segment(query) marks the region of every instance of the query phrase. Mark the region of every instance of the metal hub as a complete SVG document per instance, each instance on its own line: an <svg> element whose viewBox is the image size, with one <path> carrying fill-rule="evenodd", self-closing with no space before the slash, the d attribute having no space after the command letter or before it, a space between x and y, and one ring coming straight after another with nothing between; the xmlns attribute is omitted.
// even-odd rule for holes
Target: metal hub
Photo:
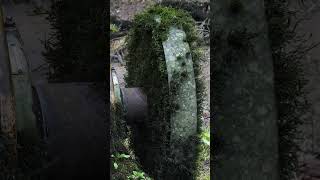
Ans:
<svg viewBox="0 0 320 180"><path fill-rule="evenodd" d="M114 106L117 103L121 106L125 114L125 119L126 117L127 122L141 122L147 119L147 115L148 110L147 105L147 97L140 88L120 88L119 81L116 72L114 68L112 68L111 71L112 82L111 93L111 101Z"/></svg>

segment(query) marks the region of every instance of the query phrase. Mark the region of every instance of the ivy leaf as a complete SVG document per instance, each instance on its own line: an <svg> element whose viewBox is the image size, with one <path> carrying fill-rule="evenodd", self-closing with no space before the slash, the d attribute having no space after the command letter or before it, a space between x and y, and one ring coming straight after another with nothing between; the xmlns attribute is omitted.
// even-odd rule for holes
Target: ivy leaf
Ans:
<svg viewBox="0 0 320 180"><path fill-rule="evenodd" d="M209 146L210 146L210 133L208 132L202 132L201 134L201 138L202 142Z"/></svg>
<svg viewBox="0 0 320 180"><path fill-rule="evenodd" d="M210 141L206 140L207 139L202 139L202 140L206 145L210 146Z"/></svg>
<svg viewBox="0 0 320 180"><path fill-rule="evenodd" d="M118 169L118 165L115 161L113 164L113 165L115 169Z"/></svg>
<svg viewBox="0 0 320 180"><path fill-rule="evenodd" d="M129 157L130 159L130 155L122 154L121 153L118 157L119 159L124 158L128 159Z"/></svg>
<svg viewBox="0 0 320 180"><path fill-rule="evenodd" d="M144 178L144 172L133 171L134 176L138 178L139 177L140 178Z"/></svg>

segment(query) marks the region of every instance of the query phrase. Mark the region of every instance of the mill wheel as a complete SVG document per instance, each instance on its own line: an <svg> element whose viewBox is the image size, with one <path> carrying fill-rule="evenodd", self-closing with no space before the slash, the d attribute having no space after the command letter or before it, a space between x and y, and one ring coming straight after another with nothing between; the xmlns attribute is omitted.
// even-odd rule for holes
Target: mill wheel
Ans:
<svg viewBox="0 0 320 180"><path fill-rule="evenodd" d="M198 74L198 57L196 51L196 39L194 21L186 12L166 7L156 6L135 17L128 41L128 55L126 58L127 75L125 79L127 87L121 90L122 97L117 95L118 85L117 87L116 78L113 78L114 97L120 97L127 122L131 128L132 132L132 145L136 155L146 171L156 177L160 178L178 176L189 180L193 168L196 152L199 114L201 110L200 105L201 101ZM117 77L114 72L112 77Z"/></svg>

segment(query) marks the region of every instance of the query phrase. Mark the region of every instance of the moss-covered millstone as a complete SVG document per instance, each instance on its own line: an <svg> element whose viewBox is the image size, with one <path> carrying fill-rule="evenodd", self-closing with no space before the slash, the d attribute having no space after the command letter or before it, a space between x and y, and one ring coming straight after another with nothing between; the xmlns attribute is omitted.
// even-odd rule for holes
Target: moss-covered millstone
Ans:
<svg viewBox="0 0 320 180"><path fill-rule="evenodd" d="M128 55L126 59L127 72L126 81L128 87L141 87L147 96L148 106L148 117L146 121L130 124L133 134L132 145L144 169L156 179L162 179L176 177L187 179L193 179L195 167L195 161L197 154L198 134L201 109L203 87L201 81L198 77L199 73L199 55L197 47L197 39L194 21L189 14L183 11L167 7L155 6L136 16L128 40Z"/></svg>
<svg viewBox="0 0 320 180"><path fill-rule="evenodd" d="M188 43L184 42L186 36L183 30L178 29L174 27L170 27L168 39L162 43L163 45L168 74L169 88L171 84L181 83L175 95L175 103L179 106L175 113L171 115L170 123L171 127L171 134L170 141L184 140L191 136L196 134L197 130L197 112L196 89L195 82L192 59ZM172 76L176 73L176 77Z"/></svg>

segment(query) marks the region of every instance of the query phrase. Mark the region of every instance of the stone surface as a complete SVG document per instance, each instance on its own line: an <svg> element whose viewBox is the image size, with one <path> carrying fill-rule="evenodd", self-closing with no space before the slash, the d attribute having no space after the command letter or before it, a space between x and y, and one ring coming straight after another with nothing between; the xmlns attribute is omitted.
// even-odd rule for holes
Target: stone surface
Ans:
<svg viewBox="0 0 320 180"><path fill-rule="evenodd" d="M13 92L15 99L16 119L16 123L17 131L24 139L33 143L39 142L39 136L35 117L32 110L33 101L32 96L31 82L28 63L25 55L20 41L18 38L18 32L14 29L6 31L7 48L9 53L9 60L11 76L12 86Z"/></svg>
<svg viewBox="0 0 320 180"><path fill-rule="evenodd" d="M112 86L110 87L112 94L111 93L112 99L115 101L112 103L117 103L122 104L123 102L122 103L121 91L119 82L116 71L115 70L111 70Z"/></svg>
<svg viewBox="0 0 320 180"><path fill-rule="evenodd" d="M13 92L14 94L15 100L16 118L16 122L17 132L19 133L25 138L29 141L35 143L39 141L39 136L38 129L36 123L36 119L32 109L33 101L32 96L32 92L30 80L27 76L23 75L12 75Z"/></svg>
<svg viewBox="0 0 320 180"><path fill-rule="evenodd" d="M29 69L27 60L24 54L21 44L17 38L18 36L17 31L13 30L11 31L7 31L7 35L6 37L8 48L9 56L11 71L12 74L16 74L29 73Z"/></svg>
<svg viewBox="0 0 320 180"><path fill-rule="evenodd" d="M197 108L196 89L194 72L193 67L192 57L190 53L190 49L188 43L184 42L186 38L185 32L181 30L174 27L170 27L169 32L168 39L163 42L163 46L166 62L168 74L168 80L170 89L174 85L178 84L178 91L174 98L176 102L172 102L178 104L179 108L171 117L171 141L181 140L185 140L189 137L196 134L197 130ZM177 77L173 76L176 72L178 75ZM185 75L181 74L185 72ZM174 79L176 78L180 78L182 79Z"/></svg>

